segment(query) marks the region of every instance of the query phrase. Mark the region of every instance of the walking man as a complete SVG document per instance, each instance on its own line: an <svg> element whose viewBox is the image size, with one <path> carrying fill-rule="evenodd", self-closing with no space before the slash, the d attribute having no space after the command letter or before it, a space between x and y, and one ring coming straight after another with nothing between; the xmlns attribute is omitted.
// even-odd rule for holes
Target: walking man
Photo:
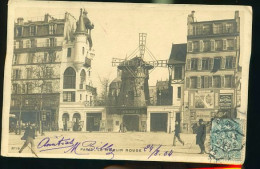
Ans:
<svg viewBox="0 0 260 169"><path fill-rule="evenodd" d="M177 138L179 142L183 145L184 145L184 142L181 140L180 135L180 125L177 120L176 122L175 120L175 128L173 142L173 146L176 146L175 142L176 144L176 138Z"/></svg>
<svg viewBox="0 0 260 169"><path fill-rule="evenodd" d="M20 154L23 150L25 148L29 145L27 144L31 144L31 148L29 147L34 155L35 153L35 147L34 143L35 135L35 128L30 124L28 124L27 129L26 127L25 132L22 138L20 139L25 140L24 144L23 145L19 151Z"/></svg>
<svg viewBox="0 0 260 169"><path fill-rule="evenodd" d="M199 123L196 133L196 144L199 145L201 151L200 154L202 154L206 153L205 151L205 147L204 143L206 138L206 127L204 123L203 125L203 119L199 119Z"/></svg>

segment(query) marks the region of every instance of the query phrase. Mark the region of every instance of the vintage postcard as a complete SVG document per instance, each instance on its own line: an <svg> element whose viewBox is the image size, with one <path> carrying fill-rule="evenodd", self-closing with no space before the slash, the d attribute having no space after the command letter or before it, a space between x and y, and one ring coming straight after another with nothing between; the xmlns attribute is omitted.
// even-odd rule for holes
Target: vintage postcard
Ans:
<svg viewBox="0 0 260 169"><path fill-rule="evenodd" d="M76 2L23 2L9 1L7 54L5 64L3 116L1 155L11 157L64 158L158 161L242 164L245 158L248 82L251 43L252 9L247 6L225 6L146 4Z"/></svg>

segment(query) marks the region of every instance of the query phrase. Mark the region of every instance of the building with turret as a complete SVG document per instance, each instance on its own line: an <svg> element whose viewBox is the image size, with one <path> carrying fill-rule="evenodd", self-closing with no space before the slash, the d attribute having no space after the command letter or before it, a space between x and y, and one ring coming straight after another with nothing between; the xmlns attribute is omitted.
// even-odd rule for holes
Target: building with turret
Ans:
<svg viewBox="0 0 260 169"><path fill-rule="evenodd" d="M95 130L95 117L101 118L100 110L91 110L91 113L99 112L98 114L88 115L92 118L88 118L87 109L93 107L97 89L92 86L91 75L91 61L95 56L92 44L91 32L94 26L88 18L86 11L81 9L79 19L77 19L71 14L66 12L64 17L58 18L47 13L42 19L38 20L29 19L26 21L22 18L18 18L14 27L14 52L12 68L12 92L10 113L14 115L18 124L21 125L28 122L33 123L44 130L87 130L86 121L89 121L89 130Z"/></svg>

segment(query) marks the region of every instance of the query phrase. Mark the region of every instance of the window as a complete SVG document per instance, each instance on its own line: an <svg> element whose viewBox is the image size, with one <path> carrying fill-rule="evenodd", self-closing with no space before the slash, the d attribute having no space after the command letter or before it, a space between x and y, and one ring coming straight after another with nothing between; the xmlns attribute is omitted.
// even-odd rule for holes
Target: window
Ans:
<svg viewBox="0 0 260 169"><path fill-rule="evenodd" d="M76 73L74 69L70 67L66 69L64 73L64 77L63 88L66 89L70 89L75 88L76 84Z"/></svg>
<svg viewBox="0 0 260 169"><path fill-rule="evenodd" d="M31 40L26 40L26 48L31 48Z"/></svg>
<svg viewBox="0 0 260 169"><path fill-rule="evenodd" d="M177 93L178 98L181 98L181 87L178 87L178 95Z"/></svg>
<svg viewBox="0 0 260 169"><path fill-rule="evenodd" d="M221 77L219 76L213 76L213 87L216 88L220 88L221 86Z"/></svg>
<svg viewBox="0 0 260 169"><path fill-rule="evenodd" d="M46 63L48 62L48 53L46 51L44 54L43 62Z"/></svg>
<svg viewBox="0 0 260 169"><path fill-rule="evenodd" d="M197 88L197 77L191 77L190 79L191 85L190 83L191 86L190 87L194 89L195 88Z"/></svg>
<svg viewBox="0 0 260 169"><path fill-rule="evenodd" d="M83 47L82 47L82 52L83 56L85 52L85 48Z"/></svg>
<svg viewBox="0 0 260 169"><path fill-rule="evenodd" d="M182 78L182 66L175 66L174 69L174 79L177 80L183 79Z"/></svg>
<svg viewBox="0 0 260 169"><path fill-rule="evenodd" d="M211 45L210 47L210 41L204 41L204 50L205 52L210 51L211 47L210 49Z"/></svg>
<svg viewBox="0 0 260 169"><path fill-rule="evenodd" d="M20 40L19 43L19 48L23 48L23 40Z"/></svg>
<svg viewBox="0 0 260 169"><path fill-rule="evenodd" d="M52 91L52 82L46 82L45 91L47 93L51 93Z"/></svg>
<svg viewBox="0 0 260 169"><path fill-rule="evenodd" d="M200 77L201 83L201 88L205 88L205 77L203 76Z"/></svg>
<svg viewBox="0 0 260 169"><path fill-rule="evenodd" d="M27 88L27 93L30 94L32 93L32 83L28 83L26 84Z"/></svg>
<svg viewBox="0 0 260 169"><path fill-rule="evenodd" d="M228 39L227 42L227 49L230 50L234 50L235 42L234 44L234 39Z"/></svg>
<svg viewBox="0 0 260 169"><path fill-rule="evenodd" d="M32 68L27 68L26 71L27 75L27 79L31 79L32 77Z"/></svg>
<svg viewBox="0 0 260 169"><path fill-rule="evenodd" d="M199 41L194 41L193 44L193 50L194 52L198 52L199 50Z"/></svg>
<svg viewBox="0 0 260 169"><path fill-rule="evenodd" d="M53 68L51 67L46 67L46 72L45 77L47 78L51 78L53 74Z"/></svg>
<svg viewBox="0 0 260 169"><path fill-rule="evenodd" d="M30 26L29 28L29 32L30 36L35 36L36 34L36 26L34 25L35 26Z"/></svg>
<svg viewBox="0 0 260 169"><path fill-rule="evenodd" d="M66 102L75 102L75 92L69 91L65 91L67 92L63 92L63 101Z"/></svg>
<svg viewBox="0 0 260 169"><path fill-rule="evenodd" d="M228 56L227 58L226 56L226 63L225 68L228 69L232 69L233 57L232 56Z"/></svg>
<svg viewBox="0 0 260 169"><path fill-rule="evenodd" d="M233 28L233 23L227 23L225 26L225 33L233 33L234 27Z"/></svg>
<svg viewBox="0 0 260 169"><path fill-rule="evenodd" d="M223 49L223 41L221 40L216 40L215 43L217 52L218 51L224 50Z"/></svg>
<svg viewBox="0 0 260 169"><path fill-rule="evenodd" d="M82 94L80 94L80 100L82 100Z"/></svg>
<svg viewBox="0 0 260 169"><path fill-rule="evenodd" d="M34 53L28 53L28 59L27 60L28 64L29 64L33 63L34 57Z"/></svg>
<svg viewBox="0 0 260 169"><path fill-rule="evenodd" d="M52 63L56 61L56 52L50 52L49 55L49 62Z"/></svg>
<svg viewBox="0 0 260 169"><path fill-rule="evenodd" d="M52 24L50 25L49 26L49 34L52 35L56 33L57 25L58 24Z"/></svg>
<svg viewBox="0 0 260 169"><path fill-rule="evenodd" d="M16 35L17 37L21 37L22 35L22 27L17 27L16 30Z"/></svg>
<svg viewBox="0 0 260 169"><path fill-rule="evenodd" d="M213 26L213 30L214 34L219 34L223 32L223 28L222 24L215 24L215 26Z"/></svg>
<svg viewBox="0 0 260 169"><path fill-rule="evenodd" d="M209 58L203 58L202 61L202 70L209 70Z"/></svg>
<svg viewBox="0 0 260 169"><path fill-rule="evenodd" d="M31 48L36 47L36 40L35 39L31 39L30 41L29 39L29 47Z"/></svg>
<svg viewBox="0 0 260 169"><path fill-rule="evenodd" d="M13 71L13 79L20 79L21 77L21 70L16 69L14 70Z"/></svg>
<svg viewBox="0 0 260 169"><path fill-rule="evenodd" d="M80 74L80 79L81 83L85 82L86 78L86 75L85 70L82 70Z"/></svg>
<svg viewBox="0 0 260 169"><path fill-rule="evenodd" d="M18 92L18 84L13 84L12 87L13 94L17 94Z"/></svg>
<svg viewBox="0 0 260 169"><path fill-rule="evenodd" d="M213 67L212 72L217 72L221 67L221 58L220 57L216 57L215 59L214 57L214 63Z"/></svg>
<svg viewBox="0 0 260 169"><path fill-rule="evenodd" d="M211 32L210 26L212 25L203 25L203 34L206 35L210 34Z"/></svg>
<svg viewBox="0 0 260 169"><path fill-rule="evenodd" d="M18 54L14 54L13 58L13 62L14 66L16 64L18 64L18 60L19 56Z"/></svg>
<svg viewBox="0 0 260 169"><path fill-rule="evenodd" d="M192 52L192 42L188 42L188 52Z"/></svg>
<svg viewBox="0 0 260 169"><path fill-rule="evenodd" d="M67 57L71 57L71 48L68 48L67 51Z"/></svg>
<svg viewBox="0 0 260 169"><path fill-rule="evenodd" d="M50 38L50 47L55 47L56 45L56 38Z"/></svg>
<svg viewBox="0 0 260 169"><path fill-rule="evenodd" d="M197 61L198 63L197 59L191 59L191 70L197 70L198 65Z"/></svg>
<svg viewBox="0 0 260 169"><path fill-rule="evenodd" d="M91 71L89 69L88 74L89 78L91 75Z"/></svg>
<svg viewBox="0 0 260 169"><path fill-rule="evenodd" d="M225 78L225 88L231 88L232 86L232 75L226 75Z"/></svg>

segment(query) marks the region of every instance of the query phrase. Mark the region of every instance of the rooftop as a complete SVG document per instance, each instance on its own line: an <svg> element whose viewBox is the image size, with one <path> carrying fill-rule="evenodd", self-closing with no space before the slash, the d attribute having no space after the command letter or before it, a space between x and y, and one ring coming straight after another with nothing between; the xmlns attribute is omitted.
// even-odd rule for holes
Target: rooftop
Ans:
<svg viewBox="0 0 260 169"><path fill-rule="evenodd" d="M170 56L168 63L169 65L176 64L185 64L186 60L187 46L187 44L185 43L181 44L172 44L172 48Z"/></svg>

